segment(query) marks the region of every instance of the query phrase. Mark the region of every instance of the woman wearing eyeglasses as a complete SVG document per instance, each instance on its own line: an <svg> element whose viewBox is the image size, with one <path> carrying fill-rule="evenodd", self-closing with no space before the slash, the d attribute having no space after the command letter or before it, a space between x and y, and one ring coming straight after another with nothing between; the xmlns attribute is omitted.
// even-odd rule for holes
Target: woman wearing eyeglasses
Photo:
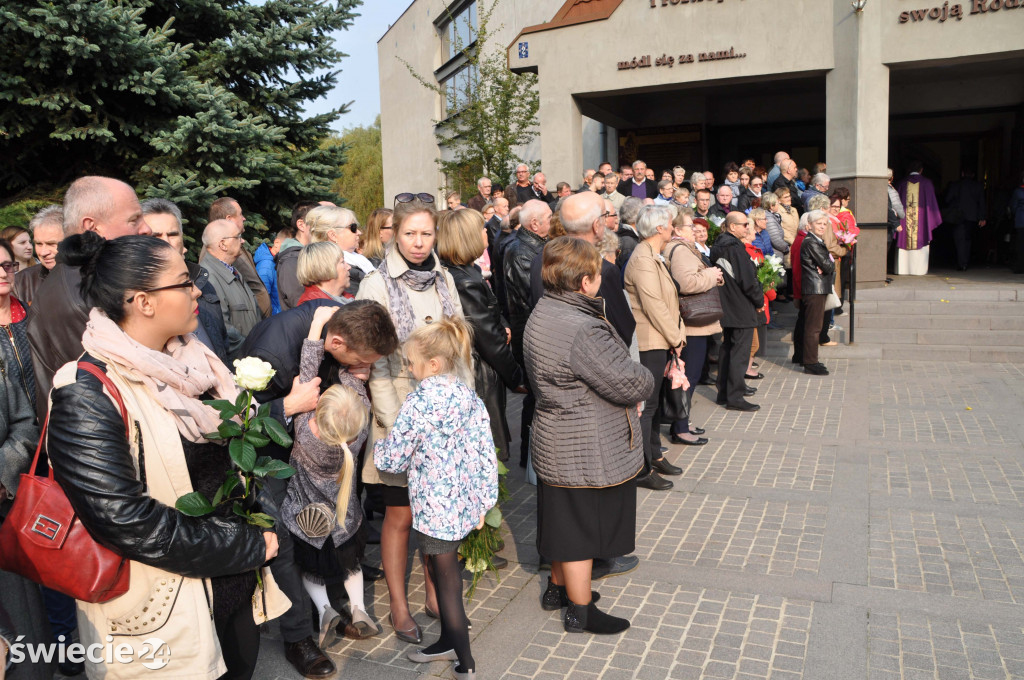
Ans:
<svg viewBox="0 0 1024 680"><path fill-rule="evenodd" d="M764 182L760 177L752 176L746 186L740 188L739 196L736 205L736 209L741 212L746 212L752 208L757 207L763 207L761 204Z"/></svg>
<svg viewBox="0 0 1024 680"><path fill-rule="evenodd" d="M258 590L256 570L278 554L276 532L252 526L232 514L230 503L206 518L187 517L173 508L179 496L197 490L212 499L231 463L227 447L203 437L222 423L218 412L202 402L206 399L236 400L239 392L227 367L192 334L197 326L199 290L192 284L183 256L165 241L146 236L129 236L108 240L88 232L67 238L60 248L67 264L81 269L83 297L92 308L82 339L83 360L101 369L115 386L124 403L131 426L127 438L122 414L98 378L70 361L54 375L47 450L54 473L80 521L96 540L132 562L129 591L106 603L78 602L81 642L85 645L128 645L139 658L152 636L161 639L171 652L163 672L175 677L221 677L248 680L255 668L260 642L258 625L288 608L268 571L263 569L263 590ZM87 659L88 676L115 680L138 676L134 665L98 662Z"/></svg>
<svg viewBox="0 0 1024 680"><path fill-rule="evenodd" d="M359 226L356 216L350 209L333 206L320 206L309 211L305 218L305 224L309 227L311 243L329 241L336 244L342 251L344 259L351 267L349 284L344 292L346 297L351 298L357 294L362 280L368 274L375 270L374 265L364 256L356 252L359 241Z"/></svg>
<svg viewBox="0 0 1024 680"><path fill-rule="evenodd" d="M394 244L387 252L379 268L363 280L356 298L376 301L387 308L392 318L401 345L417 327L447 317L464 317L459 295L452 277L441 265L433 251L436 238L437 213L432 196L425 194L399 194L393 216ZM372 456L366 456L362 472L365 484L381 484L386 511L381 534L381 556L390 598L390 621L400 640L413 643L422 642L422 633L409 608L405 579L412 517L405 474L394 474L377 471ZM387 438L404 400L418 385L401 346L394 353L377 361L373 366L368 384L372 402L373 419L366 450L371 450L375 441ZM425 568L426 615L436 619L438 610L436 591Z"/></svg>
<svg viewBox="0 0 1024 680"><path fill-rule="evenodd" d="M12 294L13 283L19 266L10 243L0 238L0 357L12 383L17 385L25 391L32 404L36 404L36 387L30 348L27 333L27 315L25 306Z"/></svg>

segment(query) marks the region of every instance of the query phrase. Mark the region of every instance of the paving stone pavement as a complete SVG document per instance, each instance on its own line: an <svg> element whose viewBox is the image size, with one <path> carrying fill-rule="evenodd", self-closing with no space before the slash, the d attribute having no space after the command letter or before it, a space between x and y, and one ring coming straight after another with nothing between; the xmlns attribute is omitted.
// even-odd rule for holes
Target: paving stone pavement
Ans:
<svg viewBox="0 0 1024 680"><path fill-rule="evenodd" d="M707 428L711 443L703 447L671 447L667 457L685 470L670 492L639 491L637 553L642 563L632 574L596 582L603 610L632 619L632 627L620 637L565 634L558 613L541 611L539 601L548 573L538 572L535 546L535 496L513 459L505 531L509 564L498 582L488 576L467 606L479 678L525 678L853 680L1024 678L1024 371L1019 365L856 359L827 360L832 376L808 377L778 357L761 361L757 414L740 414L715 407L711 390L701 386L694 401L694 422ZM387 622L387 591L383 581L366 585L370 613L385 629L380 637L358 642L346 641L330 651L344 678L451 677L447 663L415 665L403 656L410 646L397 640ZM257 679L299 678L284 659L274 624L266 627ZM424 615L421 568L411 560L410 601L428 643L438 634L439 624ZM518 435L518 400L510 406L513 431ZM380 563L375 545L367 561Z"/></svg>

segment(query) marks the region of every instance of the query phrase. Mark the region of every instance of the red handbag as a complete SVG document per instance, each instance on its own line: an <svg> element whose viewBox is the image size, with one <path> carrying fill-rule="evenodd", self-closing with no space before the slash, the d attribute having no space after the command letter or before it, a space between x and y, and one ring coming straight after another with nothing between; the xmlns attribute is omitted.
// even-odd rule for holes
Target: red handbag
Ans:
<svg viewBox="0 0 1024 680"><path fill-rule="evenodd" d="M93 603L105 602L124 594L129 588L130 562L95 541L80 522L66 495L54 478L52 466L47 477L34 475L45 438L49 417L47 416L29 472L21 475L18 491L10 512L0 527L0 569L16 574L81 601ZM88 362L79 362L78 367L96 377L108 391L118 406L125 424L126 436L130 436L130 421L119 392L102 369Z"/></svg>

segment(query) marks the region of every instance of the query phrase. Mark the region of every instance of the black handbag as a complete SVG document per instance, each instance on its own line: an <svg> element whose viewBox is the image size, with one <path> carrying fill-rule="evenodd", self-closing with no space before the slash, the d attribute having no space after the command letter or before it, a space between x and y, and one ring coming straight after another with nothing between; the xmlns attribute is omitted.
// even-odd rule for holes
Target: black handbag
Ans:
<svg viewBox="0 0 1024 680"><path fill-rule="evenodd" d="M721 320L724 314L718 289L714 287L707 291L689 295L681 294L679 300L680 311L684 324L697 327L709 326ZM676 247L683 244L676 244L669 253L669 262Z"/></svg>
<svg viewBox="0 0 1024 680"><path fill-rule="evenodd" d="M662 422L673 422L689 418L691 396L689 390L677 389L672 389L671 381L666 379L662 383L662 388L660 397L661 415Z"/></svg>

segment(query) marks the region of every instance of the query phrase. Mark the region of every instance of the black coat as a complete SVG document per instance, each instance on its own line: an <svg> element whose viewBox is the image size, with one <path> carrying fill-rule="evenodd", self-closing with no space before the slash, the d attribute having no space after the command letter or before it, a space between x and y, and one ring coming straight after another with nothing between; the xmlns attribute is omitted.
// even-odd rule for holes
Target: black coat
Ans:
<svg viewBox="0 0 1024 680"><path fill-rule="evenodd" d="M79 519L92 537L121 556L186 577L207 578L240 573L255 569L265 561L265 542L260 528L230 519L188 517L149 496L136 470L120 413L97 378L79 369L76 383L55 389L48 434L50 461L56 478ZM105 369L105 365L87 354L82 358Z"/></svg>
<svg viewBox="0 0 1024 680"><path fill-rule="evenodd" d="M764 306L764 293L757 278L756 269L743 243L733 235L723 231L716 239L711 250L711 259L714 264L722 269L724 274L724 285L719 289L723 309L722 326L732 328L753 328L759 325L759 315L756 310Z"/></svg>
<svg viewBox="0 0 1024 680"><path fill-rule="evenodd" d="M632 254L640 240L638 235L633 228L628 225L621 225L616 233L619 239L619 251L616 257L616 265L620 270L620 279Z"/></svg>
<svg viewBox="0 0 1024 680"><path fill-rule="evenodd" d="M613 264L602 258L602 279L598 294L604 301L604 316L615 329L628 348L631 344L636 325L635 319L625 295L621 274L617 265ZM531 285L531 310L545 293L541 274L542 270L542 258L540 254L533 262L530 281Z"/></svg>
<svg viewBox="0 0 1024 680"><path fill-rule="evenodd" d="M620 181L620 182L616 190L625 197L629 197L633 196L632 189L633 179ZM644 184L645 185L646 197L653 199L657 197L659 193L657 186L657 182L646 178Z"/></svg>
<svg viewBox="0 0 1024 680"><path fill-rule="evenodd" d="M260 404L269 403L271 407L271 415L291 429L291 425L284 422L283 399L290 392L292 383L299 374L302 343L308 335L315 310L322 306L337 306L337 301L326 299L315 299L263 320L252 329L241 347L241 357L256 357L271 364L276 372L266 390L254 394ZM321 379L321 392L336 382L341 365L326 351L318 375ZM260 451L260 455L269 455L288 462L288 451L272 443Z"/></svg>
<svg viewBox="0 0 1024 680"><path fill-rule="evenodd" d="M709 207L708 218L719 217L724 220L728 213L732 211L731 206L728 208L724 208L716 201Z"/></svg>
<svg viewBox="0 0 1024 680"><path fill-rule="evenodd" d="M803 296L812 295L827 294L831 292L835 263L828 252L823 240L808 232L802 243L800 251L801 268L801 292ZM818 272L819 268L822 273Z"/></svg>
<svg viewBox="0 0 1024 680"><path fill-rule="evenodd" d="M216 290L209 281L209 275L206 269L197 263L186 262L189 274L196 286L202 293L198 301L199 315L199 327L196 332L197 337L220 358L223 363L230 367L228 338L220 303Z"/></svg>
<svg viewBox="0 0 1024 680"><path fill-rule="evenodd" d="M736 210L740 212L746 213L748 208L751 208L755 201L759 201L761 197L757 196L747 187L741 187L739 196L737 200Z"/></svg>
<svg viewBox="0 0 1024 680"><path fill-rule="evenodd" d="M492 284L495 295L501 308L503 317L507 319L509 315L505 287L505 281L503 267L503 261L509 245L515 241L517 231L507 233L500 231L496 234L491 254L491 260Z"/></svg>
<svg viewBox="0 0 1024 680"><path fill-rule="evenodd" d="M530 274L534 259L541 253L545 243L544 239L522 226L516 233L516 238L509 244L502 260L505 293L508 309L512 340L512 352L522 366L522 345L523 333L532 307L530 291Z"/></svg>
<svg viewBox="0 0 1024 680"><path fill-rule="evenodd" d="M499 449L502 461L507 459L510 438L505 413L507 397L506 390L522 385L525 380L519 365L512 354L497 300L478 268L474 265L458 265L442 262L453 278L460 300L466 321L473 328L473 349L475 389L488 411L495 446Z"/></svg>

